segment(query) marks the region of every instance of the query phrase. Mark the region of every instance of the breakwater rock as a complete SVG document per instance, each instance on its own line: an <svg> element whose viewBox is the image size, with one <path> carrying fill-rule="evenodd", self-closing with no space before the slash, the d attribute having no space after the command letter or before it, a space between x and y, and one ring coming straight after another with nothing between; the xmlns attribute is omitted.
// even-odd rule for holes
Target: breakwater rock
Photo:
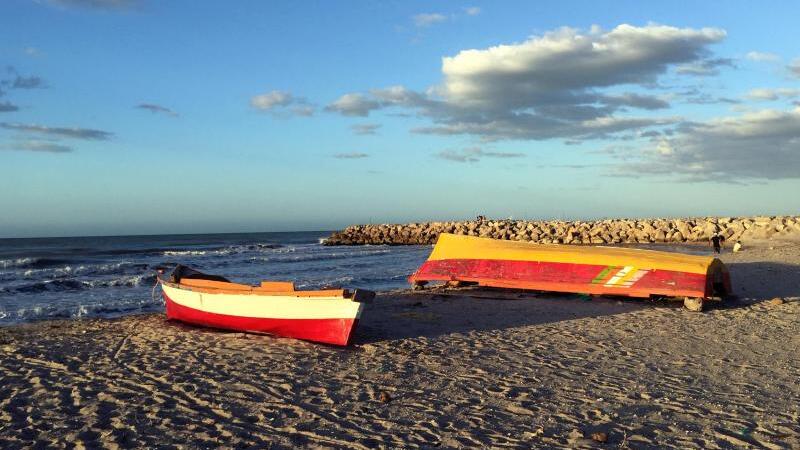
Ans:
<svg viewBox="0 0 800 450"><path fill-rule="evenodd" d="M434 244L440 233L447 233L551 244L614 244L707 242L714 233L720 233L730 243L740 240L761 240L777 238L800 238L800 216L762 216L758 217L710 217L698 218L612 219L592 221L573 221L551 220L532 221L524 220L493 220L387 224L353 225L333 234L324 241L325 245L364 245L368 244L409 245Z"/></svg>

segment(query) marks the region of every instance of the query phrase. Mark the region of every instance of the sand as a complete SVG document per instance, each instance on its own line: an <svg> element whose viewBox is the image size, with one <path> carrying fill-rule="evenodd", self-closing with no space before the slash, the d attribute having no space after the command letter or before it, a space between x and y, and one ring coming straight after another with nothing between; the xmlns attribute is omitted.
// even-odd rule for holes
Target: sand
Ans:
<svg viewBox="0 0 800 450"><path fill-rule="evenodd" d="M159 313L108 320L52 321L0 328L0 447L296 448L351 448L799 448L800 441L800 245L779 243L722 256L730 267L738 300L698 314L686 311L679 304L477 290L423 293L399 292L381 294L366 311L354 345L344 349L266 336L209 330L168 322ZM593 442L592 433L607 433L607 443ZM779 295L782 303L768 301Z"/></svg>

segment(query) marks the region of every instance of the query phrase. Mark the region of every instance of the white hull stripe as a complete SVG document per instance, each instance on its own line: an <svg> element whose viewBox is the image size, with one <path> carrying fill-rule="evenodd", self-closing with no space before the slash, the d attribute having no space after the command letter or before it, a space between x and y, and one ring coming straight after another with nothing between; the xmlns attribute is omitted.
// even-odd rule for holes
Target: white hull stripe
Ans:
<svg viewBox="0 0 800 450"><path fill-rule="evenodd" d="M284 296L269 296L226 294L215 294L198 292L181 289L162 284L163 291L173 302L186 307L210 313L241 317L283 319L359 319L364 304L339 297L306 297Z"/></svg>
<svg viewBox="0 0 800 450"><path fill-rule="evenodd" d="M646 275L650 271L646 270L639 269L635 274L627 279L622 281L619 286L624 287L630 287Z"/></svg>
<svg viewBox="0 0 800 450"><path fill-rule="evenodd" d="M646 275L650 271L646 269L637 269L632 266L626 266L620 270L603 285L606 287L619 287L626 288L630 287Z"/></svg>
<svg viewBox="0 0 800 450"><path fill-rule="evenodd" d="M626 266L621 269L611 278L605 283L604 287L615 287L618 281L619 281L629 273L629 272L635 268L631 266Z"/></svg>

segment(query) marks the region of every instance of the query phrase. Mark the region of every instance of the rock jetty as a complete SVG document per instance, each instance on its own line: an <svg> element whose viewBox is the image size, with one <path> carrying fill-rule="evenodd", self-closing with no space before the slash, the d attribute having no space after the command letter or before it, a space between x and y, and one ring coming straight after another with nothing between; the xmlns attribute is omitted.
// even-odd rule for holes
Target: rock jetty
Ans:
<svg viewBox="0 0 800 450"><path fill-rule="evenodd" d="M390 224L353 225L333 234L324 241L324 245L364 245L368 244L409 245L434 244L441 232L509 240L527 241L546 244L579 244L584 245L707 242L712 235L718 232L730 243L737 240L748 241L788 238L800 238L800 216L753 217L656 218L650 219L613 219L590 221L543 220L539 221L515 220L488 220Z"/></svg>

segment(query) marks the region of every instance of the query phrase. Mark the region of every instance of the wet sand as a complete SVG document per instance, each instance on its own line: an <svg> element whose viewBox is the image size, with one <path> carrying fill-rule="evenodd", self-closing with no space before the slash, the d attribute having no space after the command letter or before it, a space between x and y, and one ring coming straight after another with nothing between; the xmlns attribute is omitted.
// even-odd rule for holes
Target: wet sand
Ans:
<svg viewBox="0 0 800 450"><path fill-rule="evenodd" d="M345 349L265 336L215 331L168 322L162 314L141 315L112 320L52 321L0 328L0 447L295 448L488 448L799 448L800 440L800 246L794 243L776 243L722 256L730 268L738 300L695 314L674 303L488 291L406 292L383 293L366 310L353 347ZM597 431L608 434L605 444L590 439Z"/></svg>

